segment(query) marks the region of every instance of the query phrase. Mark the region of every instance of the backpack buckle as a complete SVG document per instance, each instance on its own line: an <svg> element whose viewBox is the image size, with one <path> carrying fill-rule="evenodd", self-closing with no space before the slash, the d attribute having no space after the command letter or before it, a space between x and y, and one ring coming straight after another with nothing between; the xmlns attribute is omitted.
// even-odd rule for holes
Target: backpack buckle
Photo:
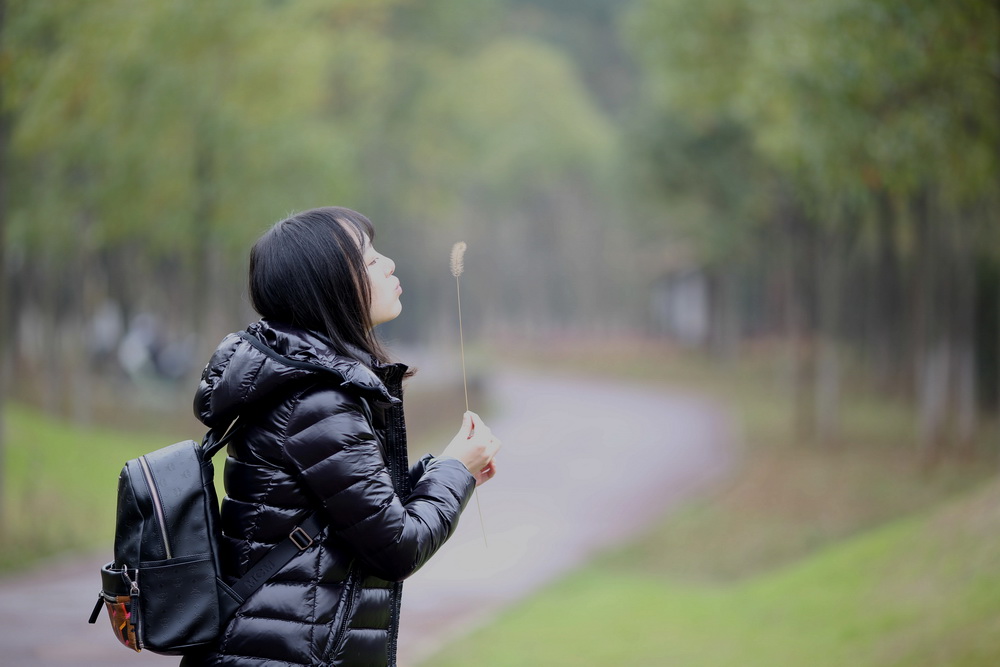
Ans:
<svg viewBox="0 0 1000 667"><path fill-rule="evenodd" d="M301 551L303 551L311 546L315 542L301 526L297 526L288 536L292 543Z"/></svg>

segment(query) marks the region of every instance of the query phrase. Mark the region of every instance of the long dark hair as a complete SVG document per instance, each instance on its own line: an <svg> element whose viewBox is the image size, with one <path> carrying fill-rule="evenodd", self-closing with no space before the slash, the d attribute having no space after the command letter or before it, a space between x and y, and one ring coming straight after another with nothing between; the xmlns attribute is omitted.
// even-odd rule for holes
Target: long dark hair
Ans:
<svg viewBox="0 0 1000 667"><path fill-rule="evenodd" d="M251 250L249 265L249 292L251 305L261 316L317 332L328 338L338 352L357 358L352 348L357 348L383 363L388 362L388 357L372 330L370 315L371 298L366 268L357 240L363 234L373 241L376 234L368 217L350 209L339 207L322 207L295 214L277 223L258 239ZM362 363L370 365L371 359L359 358Z"/></svg>

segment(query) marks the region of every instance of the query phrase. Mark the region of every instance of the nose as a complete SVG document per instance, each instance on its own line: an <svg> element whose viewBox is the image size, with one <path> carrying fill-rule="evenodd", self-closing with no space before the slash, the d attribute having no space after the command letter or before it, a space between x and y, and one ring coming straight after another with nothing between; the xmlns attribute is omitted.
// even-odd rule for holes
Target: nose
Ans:
<svg viewBox="0 0 1000 667"><path fill-rule="evenodd" d="M386 267L387 267L386 274L387 277L393 275L395 269L395 265L394 261L390 258L384 256Z"/></svg>

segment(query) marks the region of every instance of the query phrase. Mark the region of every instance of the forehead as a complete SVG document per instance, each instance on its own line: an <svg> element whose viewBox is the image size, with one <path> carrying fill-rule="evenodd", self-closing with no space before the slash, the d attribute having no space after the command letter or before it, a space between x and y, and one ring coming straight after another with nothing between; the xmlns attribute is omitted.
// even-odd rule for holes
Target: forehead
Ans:
<svg viewBox="0 0 1000 667"><path fill-rule="evenodd" d="M344 220L341 224L342 228L353 238L362 252L368 251L372 246L371 241L368 235L364 230L360 229L355 225Z"/></svg>

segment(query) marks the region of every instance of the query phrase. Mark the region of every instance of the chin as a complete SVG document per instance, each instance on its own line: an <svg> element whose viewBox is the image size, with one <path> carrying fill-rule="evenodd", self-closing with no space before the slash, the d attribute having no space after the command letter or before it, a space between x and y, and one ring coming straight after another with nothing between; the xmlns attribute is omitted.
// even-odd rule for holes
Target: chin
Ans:
<svg viewBox="0 0 1000 667"><path fill-rule="evenodd" d="M385 313L378 317L374 319L374 326L388 322L393 320L397 318L402 310L401 304L392 311Z"/></svg>

